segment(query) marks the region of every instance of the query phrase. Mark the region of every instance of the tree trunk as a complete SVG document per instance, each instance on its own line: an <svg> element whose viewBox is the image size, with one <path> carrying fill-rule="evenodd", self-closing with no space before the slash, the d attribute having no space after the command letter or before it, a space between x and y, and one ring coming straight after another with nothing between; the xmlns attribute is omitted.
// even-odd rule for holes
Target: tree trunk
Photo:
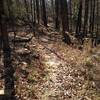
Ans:
<svg viewBox="0 0 100 100"><path fill-rule="evenodd" d="M3 0L0 0L0 8L1 6L0 15L0 23L1 27L0 25L1 31L2 40L3 48L4 62L4 71L5 85L5 94L10 95L8 96L12 96L14 92L14 80L13 73L14 75L14 70L11 63L11 49L9 45L9 38L8 37L6 24L4 16L3 17L4 11L4 4Z"/></svg>
<svg viewBox="0 0 100 100"><path fill-rule="evenodd" d="M40 17L39 4L39 0L36 0L36 11L37 15L38 25L40 22Z"/></svg>
<svg viewBox="0 0 100 100"><path fill-rule="evenodd" d="M94 46L96 35L96 33L94 33L94 29L95 23L94 24L95 20L95 4L96 4L95 0L91 0L91 10L90 23L90 30L91 38L92 48Z"/></svg>
<svg viewBox="0 0 100 100"><path fill-rule="evenodd" d="M84 21L83 32L85 37L87 35L88 23L88 19L89 15L88 17L89 13L88 15L89 11L89 0L85 0L85 12L84 17Z"/></svg>
<svg viewBox="0 0 100 100"><path fill-rule="evenodd" d="M76 31L76 35L75 35L81 45L83 45L84 41L84 33L82 31L82 8L83 8L82 4L83 2L82 1L84 0L80 0L79 5L79 9L77 21Z"/></svg>
<svg viewBox="0 0 100 100"><path fill-rule="evenodd" d="M43 0L41 1L42 11L42 20L44 24L44 26L48 27L47 26L47 20L46 9L45 0Z"/></svg>
<svg viewBox="0 0 100 100"><path fill-rule="evenodd" d="M79 36L80 31L81 33L82 20L82 0L80 0L79 5L79 9L77 22L76 31L76 36Z"/></svg>
<svg viewBox="0 0 100 100"><path fill-rule="evenodd" d="M64 32L67 31L68 33L69 29L69 25L68 14L68 8L67 1L65 0L60 0L60 10L61 18L62 26L63 40L65 43L70 44L71 42L69 35L66 33Z"/></svg>
<svg viewBox="0 0 100 100"><path fill-rule="evenodd" d="M59 0L55 0L55 14L56 12L55 17L55 27L58 31L60 29L60 25L59 16Z"/></svg>
<svg viewBox="0 0 100 100"><path fill-rule="evenodd" d="M72 0L69 0L69 26L70 24L69 29L71 33L72 31Z"/></svg>
<svg viewBox="0 0 100 100"><path fill-rule="evenodd" d="M28 7L28 3L27 0L24 0L24 4L26 11L26 16L28 21L30 22L29 11Z"/></svg>
<svg viewBox="0 0 100 100"><path fill-rule="evenodd" d="M60 12L61 16L62 26L64 32L67 31L69 31L69 26L68 13L68 8L67 1L65 0L60 0L60 10L61 14Z"/></svg>

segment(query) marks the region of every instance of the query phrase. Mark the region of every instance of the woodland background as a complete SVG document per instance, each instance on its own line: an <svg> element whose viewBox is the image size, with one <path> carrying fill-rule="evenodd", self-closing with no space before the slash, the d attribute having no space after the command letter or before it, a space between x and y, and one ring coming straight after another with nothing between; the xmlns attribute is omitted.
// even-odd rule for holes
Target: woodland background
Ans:
<svg viewBox="0 0 100 100"><path fill-rule="evenodd" d="M0 95L1 100L59 100L100 100L100 1L98 0L0 0L0 90L1 88Z"/></svg>

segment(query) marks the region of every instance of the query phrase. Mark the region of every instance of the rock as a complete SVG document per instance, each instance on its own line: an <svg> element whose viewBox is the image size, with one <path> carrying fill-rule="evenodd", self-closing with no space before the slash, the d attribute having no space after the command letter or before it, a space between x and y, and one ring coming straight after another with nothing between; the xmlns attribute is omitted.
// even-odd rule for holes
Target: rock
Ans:
<svg viewBox="0 0 100 100"><path fill-rule="evenodd" d="M26 35L26 37L18 36L17 35L15 39L12 39L12 42L19 42L17 43L23 42L27 42L31 41L32 37L33 39L33 34L30 34Z"/></svg>
<svg viewBox="0 0 100 100"><path fill-rule="evenodd" d="M17 50L16 49L16 53L20 55L28 55L32 52L26 48L22 48Z"/></svg>
<svg viewBox="0 0 100 100"><path fill-rule="evenodd" d="M28 64L26 62L22 62L21 65L23 70L28 67Z"/></svg>
<svg viewBox="0 0 100 100"><path fill-rule="evenodd" d="M44 42L48 42L48 39L45 38L41 38L41 41Z"/></svg>

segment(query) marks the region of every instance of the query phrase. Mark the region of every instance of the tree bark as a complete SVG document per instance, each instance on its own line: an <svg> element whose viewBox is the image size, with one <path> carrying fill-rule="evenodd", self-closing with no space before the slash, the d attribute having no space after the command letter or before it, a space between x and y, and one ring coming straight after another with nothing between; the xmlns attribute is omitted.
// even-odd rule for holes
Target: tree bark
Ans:
<svg viewBox="0 0 100 100"><path fill-rule="evenodd" d="M0 8L1 6L0 15L0 25L2 40L1 38L3 49L4 63L4 71L5 85L5 94L10 95L8 96L12 96L14 92L14 80L13 73L14 75L14 70L11 63L11 49L9 45L9 38L7 33L7 29L5 20L4 11L4 4L3 0L0 0Z"/></svg>
<svg viewBox="0 0 100 100"><path fill-rule="evenodd" d="M65 0L60 0L60 13L61 17L62 29L63 37L63 41L68 44L71 44L71 40L68 34L66 33L65 32L65 31L69 32L69 25L68 12L68 8L67 1Z"/></svg>
<svg viewBox="0 0 100 100"><path fill-rule="evenodd" d="M40 22L40 17L39 4L39 0L36 0L36 11L37 15L38 25Z"/></svg>
<svg viewBox="0 0 100 100"><path fill-rule="evenodd" d="M89 0L85 0L85 12L84 17L84 21L83 32L85 37L87 34L88 25L88 21L89 17L88 19L89 15L88 12L89 14Z"/></svg>
<svg viewBox="0 0 100 100"><path fill-rule="evenodd" d="M44 24L44 26L48 27L47 26L47 18L46 9L45 0L43 0L41 1L42 11L42 20Z"/></svg>
<svg viewBox="0 0 100 100"><path fill-rule="evenodd" d="M60 29L60 25L59 16L59 8L60 10L59 5L59 0L55 0L55 14L56 12L55 17L55 27L58 31Z"/></svg>

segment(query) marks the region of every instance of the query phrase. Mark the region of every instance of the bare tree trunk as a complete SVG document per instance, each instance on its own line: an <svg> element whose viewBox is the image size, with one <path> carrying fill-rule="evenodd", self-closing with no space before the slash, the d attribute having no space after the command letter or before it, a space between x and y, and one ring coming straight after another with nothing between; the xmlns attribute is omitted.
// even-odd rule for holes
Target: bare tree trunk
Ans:
<svg viewBox="0 0 100 100"><path fill-rule="evenodd" d="M34 24L36 24L36 0L33 0L34 10Z"/></svg>
<svg viewBox="0 0 100 100"><path fill-rule="evenodd" d="M72 31L72 0L69 0L69 26L70 24L69 29L71 33Z"/></svg>
<svg viewBox="0 0 100 100"><path fill-rule="evenodd" d="M61 12L60 15L61 13L61 18L63 30L65 33L65 31L69 31L69 25L68 12L68 8L67 1L65 0L60 0L60 8Z"/></svg>
<svg viewBox="0 0 100 100"><path fill-rule="evenodd" d="M26 11L27 20L30 22L29 12L28 8L28 4L27 0L24 0L24 4Z"/></svg>
<svg viewBox="0 0 100 100"><path fill-rule="evenodd" d="M89 17L88 19L89 15L88 17L89 13L88 15L89 11L89 0L85 0L85 8L84 21L83 32L86 37L87 33L88 25L88 21Z"/></svg>
<svg viewBox="0 0 100 100"><path fill-rule="evenodd" d="M16 37L15 24L15 19L12 6L12 0L7 0L7 4L8 8L9 18L10 22L8 23L10 27L11 24L12 30L14 33L14 40ZM14 45L15 47L15 42Z"/></svg>
<svg viewBox="0 0 100 100"><path fill-rule="evenodd" d="M84 41L84 33L82 31L82 8L83 8L82 4L83 2L82 1L84 0L80 0L79 5L79 9L77 21L76 30L76 37L81 45L83 45Z"/></svg>
<svg viewBox="0 0 100 100"><path fill-rule="evenodd" d="M55 0L55 14L56 12L55 17L55 27L58 31L60 29L60 25L59 16L59 9L60 11L59 4L59 0Z"/></svg>
<svg viewBox="0 0 100 100"><path fill-rule="evenodd" d="M97 34L99 34L99 21L100 23L99 18L99 0L96 1L97 10L96 8L97 12L97 16L96 14L97 19L96 24L97 22L97 26L95 27L97 27L96 31L97 29Z"/></svg>
<svg viewBox="0 0 100 100"><path fill-rule="evenodd" d="M47 20L46 9L45 0L42 0L41 2L42 6L41 4L42 8L42 20L44 24L44 26L48 27L47 26Z"/></svg>
<svg viewBox="0 0 100 100"><path fill-rule="evenodd" d="M31 11L31 15L32 25L32 29L34 27L34 23L33 12L33 0L30 1Z"/></svg>
<svg viewBox="0 0 100 100"><path fill-rule="evenodd" d="M40 17L39 4L39 0L36 0L36 11L37 15L38 25L40 22Z"/></svg>
<svg viewBox="0 0 100 100"><path fill-rule="evenodd" d="M80 0L79 5L79 9L77 22L76 31L76 36L78 36L81 30L82 22L82 0Z"/></svg>
<svg viewBox="0 0 100 100"><path fill-rule="evenodd" d="M4 11L4 5L3 0L0 0L0 6L2 9L0 11L0 21L1 27L0 25L1 31L2 40L3 48L4 62L4 71L5 85L5 94L9 95L7 96L12 96L14 92L14 80L13 73L14 75L14 70L11 63L11 49L9 45L9 38L8 37L6 24L4 16L3 17Z"/></svg>
<svg viewBox="0 0 100 100"><path fill-rule="evenodd" d="M54 17L55 15L54 6L55 8L54 4L54 0L51 0L51 4L52 12L52 18L54 22L55 18L56 17Z"/></svg>
<svg viewBox="0 0 100 100"><path fill-rule="evenodd" d="M91 38L92 48L94 46L96 35L94 32L94 28L95 24L94 21L95 23L95 4L96 4L95 0L91 0L91 11L90 24L90 30Z"/></svg>
<svg viewBox="0 0 100 100"><path fill-rule="evenodd" d="M65 32L65 31L69 32L69 25L68 12L68 8L67 1L65 0L60 0L60 10L61 14L60 12L61 16L62 28L63 37L63 41L68 44L72 43L71 42L69 35L66 33Z"/></svg>

